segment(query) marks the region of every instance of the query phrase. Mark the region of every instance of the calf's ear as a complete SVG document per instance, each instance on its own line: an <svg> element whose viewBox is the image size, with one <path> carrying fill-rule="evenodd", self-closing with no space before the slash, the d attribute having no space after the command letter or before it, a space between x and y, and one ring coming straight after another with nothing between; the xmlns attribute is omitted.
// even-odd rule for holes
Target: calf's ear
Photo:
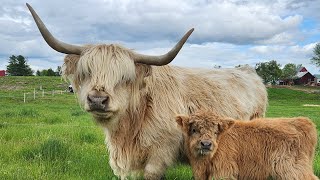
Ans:
<svg viewBox="0 0 320 180"><path fill-rule="evenodd" d="M234 125L235 121L233 119L229 118L230 119L225 119L223 120L218 124L219 130L220 133L230 128Z"/></svg>
<svg viewBox="0 0 320 180"><path fill-rule="evenodd" d="M177 115L175 118L176 121L178 125L181 129L185 129L187 126L188 121L189 123L189 117L186 115Z"/></svg>

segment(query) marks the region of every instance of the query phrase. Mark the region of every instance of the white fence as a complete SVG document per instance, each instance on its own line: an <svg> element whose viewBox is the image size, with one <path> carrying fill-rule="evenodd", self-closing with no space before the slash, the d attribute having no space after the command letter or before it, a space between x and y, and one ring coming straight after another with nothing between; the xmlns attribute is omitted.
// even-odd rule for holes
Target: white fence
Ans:
<svg viewBox="0 0 320 180"><path fill-rule="evenodd" d="M37 99L48 100L52 100L57 99L58 95L67 94L74 94L74 93L69 91L69 89L63 89L65 90L58 89L60 90L53 89L55 90L49 89L45 89L40 86L40 88L34 88L32 92L32 90L21 92L21 90L18 92L14 90L10 91L5 92L7 93L1 92L0 95L0 99L5 98L9 99L13 99L22 102L22 101L25 103L36 100Z"/></svg>
<svg viewBox="0 0 320 180"><path fill-rule="evenodd" d="M35 88L33 92L23 93L23 99L24 103L26 103L27 97L28 95L32 95L34 100L37 98L42 97L42 98L46 96L53 96L65 93L70 93L66 90L57 90L45 91L41 86L40 91L36 91L36 90Z"/></svg>

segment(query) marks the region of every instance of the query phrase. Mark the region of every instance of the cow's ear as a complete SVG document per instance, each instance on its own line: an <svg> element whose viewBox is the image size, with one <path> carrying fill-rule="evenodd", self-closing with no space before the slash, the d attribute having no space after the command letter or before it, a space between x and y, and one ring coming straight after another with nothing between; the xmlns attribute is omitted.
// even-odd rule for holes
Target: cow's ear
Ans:
<svg viewBox="0 0 320 180"><path fill-rule="evenodd" d="M152 74L152 67L149 65L138 63L134 64L136 65L136 74L141 74L142 76L142 78L149 76Z"/></svg>
<svg viewBox="0 0 320 180"><path fill-rule="evenodd" d="M144 76L146 77L151 75L152 73L152 67L149 65L148 65L145 67L145 71Z"/></svg>
<svg viewBox="0 0 320 180"><path fill-rule="evenodd" d="M229 119L225 119L221 120L221 121L218 125L219 131L220 133L230 128L234 125L235 122L234 119L228 118Z"/></svg>
<svg viewBox="0 0 320 180"><path fill-rule="evenodd" d="M182 130L186 129L188 125L189 120L189 116L185 115L177 115L175 118L178 125Z"/></svg>
<svg viewBox="0 0 320 180"><path fill-rule="evenodd" d="M137 82L141 83L139 84L139 88L141 89L145 88L147 84L146 83L145 77L150 76L152 73L152 67L149 65L142 64L138 63L135 64L136 70L136 76L137 74L136 82Z"/></svg>
<svg viewBox="0 0 320 180"><path fill-rule="evenodd" d="M70 54L66 55L64 59L64 63L62 69L62 75L66 77L70 76L68 75L73 75L75 73L79 59L80 59L80 55L79 55Z"/></svg>

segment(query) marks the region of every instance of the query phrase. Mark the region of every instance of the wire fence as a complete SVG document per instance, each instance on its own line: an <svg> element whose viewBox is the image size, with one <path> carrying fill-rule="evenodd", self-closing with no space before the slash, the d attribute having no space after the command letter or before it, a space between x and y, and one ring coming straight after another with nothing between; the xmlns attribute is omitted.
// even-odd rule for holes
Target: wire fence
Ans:
<svg viewBox="0 0 320 180"><path fill-rule="evenodd" d="M64 90L46 90L42 88L42 86L41 85L39 89L34 88L33 91L25 92L14 92L14 94L0 94L0 98L5 98L19 100L23 101L25 103L32 101L37 99L48 100L56 99L56 96L64 94L75 94L66 89Z"/></svg>
<svg viewBox="0 0 320 180"><path fill-rule="evenodd" d="M27 97L31 95L34 100L37 98L41 97L43 100L45 96L49 97L48 96L54 97L53 96L66 93L70 93L71 92L60 90L45 91L43 88L40 92L38 90L37 92L35 88L33 92L23 93L23 102L26 103ZM48 99L52 99L50 98L45 98Z"/></svg>

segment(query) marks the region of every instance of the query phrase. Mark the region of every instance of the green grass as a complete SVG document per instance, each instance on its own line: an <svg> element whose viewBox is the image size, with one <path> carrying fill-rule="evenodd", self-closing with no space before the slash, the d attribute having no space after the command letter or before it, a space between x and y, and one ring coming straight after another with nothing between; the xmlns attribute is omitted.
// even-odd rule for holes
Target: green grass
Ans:
<svg viewBox="0 0 320 180"><path fill-rule="evenodd" d="M0 179L117 179L113 174L111 169L108 164L108 154L104 142L104 137L102 129L93 122L89 114L82 111L74 95L69 93L53 95L47 94L43 97L37 93L37 98L33 101L33 95L29 94L27 98L27 102L23 104L23 93L32 92L34 89L39 90L40 86L47 91L56 90L65 90L68 85L58 77L1 77L0 83ZM320 107L312 107L302 106L305 104L316 104L320 105L320 93L308 93L294 90L279 88L268 88L269 99L269 105L267 113L267 117L283 117L306 116L312 119L320 130ZM169 168L166 174L167 179L191 179L192 175L190 168L191 167L180 165ZM314 167L316 175L320 177L320 148L318 144Z"/></svg>

